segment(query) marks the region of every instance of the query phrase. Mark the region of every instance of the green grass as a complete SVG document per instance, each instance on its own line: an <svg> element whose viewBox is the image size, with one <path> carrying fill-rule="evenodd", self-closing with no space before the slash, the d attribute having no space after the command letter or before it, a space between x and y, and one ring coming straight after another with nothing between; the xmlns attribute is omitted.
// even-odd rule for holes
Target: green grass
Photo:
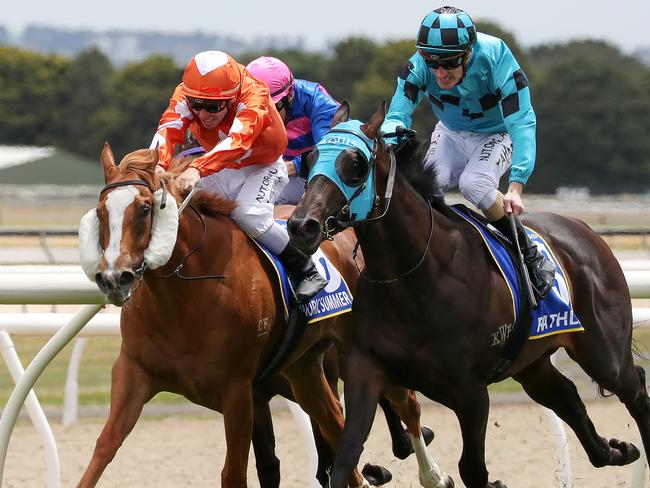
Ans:
<svg viewBox="0 0 650 488"><path fill-rule="evenodd" d="M120 344L120 338L91 338L86 340L79 372L79 402L80 406L99 405L108 405L110 396L110 379L112 365L118 355ZM68 364L72 350L72 344L69 344L51 363L37 382L34 389L40 402L46 406L58 407L62 405ZM14 339L16 349L25 368L46 342L45 338L18 338ZM643 366L650 372L650 328L637 328L634 332L636 349L641 353L641 357L635 357L635 363ZM6 368L0 368L0 404L6 404L14 385ZM513 393L522 392L520 385L511 379L489 386L490 393ZM151 402L159 404L178 404L188 402L183 397L170 393L160 393Z"/></svg>
<svg viewBox="0 0 650 488"><path fill-rule="evenodd" d="M105 405L109 403L110 393L111 371L112 366L119 353L120 338L88 338L84 347L78 376L79 390L79 402L80 406L95 405ZM41 404L47 406L59 406L63 405L63 399L68 365L73 346L71 342L50 364L35 385L34 390ZM23 338L17 337L13 339L19 357L25 368L33 358L47 342L48 338ZM0 404L5 405L15 385L6 368L0 368ZM168 404L183 403L186 399L171 393L160 393L151 402Z"/></svg>

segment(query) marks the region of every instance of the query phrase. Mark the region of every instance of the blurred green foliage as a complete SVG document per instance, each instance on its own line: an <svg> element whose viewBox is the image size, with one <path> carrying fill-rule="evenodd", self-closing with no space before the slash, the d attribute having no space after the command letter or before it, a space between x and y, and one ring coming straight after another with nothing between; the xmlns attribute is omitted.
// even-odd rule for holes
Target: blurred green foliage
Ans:
<svg viewBox="0 0 650 488"><path fill-rule="evenodd" d="M584 186L601 193L650 192L650 68L611 45L592 40L522 48L512 34L493 23L478 21L479 30L504 39L528 75L538 123L538 160L527 191L552 192L559 186ZM0 110L5 115L0 120L0 144L54 145L96 161L104 141L109 141L117 157L149 145L159 119L175 86L181 80L182 70L170 58L157 56L116 69L99 50L91 49L69 59L0 46ZM349 100L354 118L367 119L384 99L389 103L394 91L397 73L414 51L414 39L394 40L379 43L364 37L350 37L333 45L327 53L292 50L245 53L237 58L244 64L262 54L280 57L291 67L295 77L320 82L338 100ZM414 126L422 138L428 138L436 121L427 103L423 101L414 114Z"/></svg>

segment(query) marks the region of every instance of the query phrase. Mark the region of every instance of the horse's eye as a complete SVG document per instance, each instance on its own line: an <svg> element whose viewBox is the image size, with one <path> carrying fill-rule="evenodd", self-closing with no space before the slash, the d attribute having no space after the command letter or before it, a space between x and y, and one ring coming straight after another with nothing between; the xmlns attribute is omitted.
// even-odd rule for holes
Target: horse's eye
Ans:
<svg viewBox="0 0 650 488"><path fill-rule="evenodd" d="M142 215L143 217L147 217L151 212L151 208L147 205L144 205L142 209Z"/></svg>

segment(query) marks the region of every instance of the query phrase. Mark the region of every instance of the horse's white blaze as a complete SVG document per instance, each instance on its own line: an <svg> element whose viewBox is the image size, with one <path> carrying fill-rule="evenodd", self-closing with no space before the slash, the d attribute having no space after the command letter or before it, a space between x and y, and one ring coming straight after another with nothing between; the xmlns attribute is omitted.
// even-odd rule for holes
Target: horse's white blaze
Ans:
<svg viewBox="0 0 650 488"><path fill-rule="evenodd" d="M113 269L120 252L124 214L128 206L132 204L139 193L137 189L132 186L125 186L114 190L109 194L106 200L106 207L108 212L109 230L109 244L104 254L109 269Z"/></svg>

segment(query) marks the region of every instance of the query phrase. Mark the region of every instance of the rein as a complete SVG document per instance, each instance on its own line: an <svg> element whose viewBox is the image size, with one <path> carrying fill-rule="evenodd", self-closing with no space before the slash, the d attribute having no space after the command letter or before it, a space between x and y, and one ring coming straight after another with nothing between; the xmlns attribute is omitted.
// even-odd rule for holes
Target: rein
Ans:
<svg viewBox="0 0 650 488"><path fill-rule="evenodd" d="M180 273L183 268L187 259L196 252L197 252L203 243L207 234L207 227L204 218L196 208L191 205L187 205L187 208L189 208L198 216L203 228L203 233L197 245L184 257L182 259L180 263L173 271L166 275L160 276L152 276L152 278L161 279L169 278L175 275L179 278L185 280L214 279L225 279L226 275L213 275L191 276L185 276Z"/></svg>
<svg viewBox="0 0 650 488"><path fill-rule="evenodd" d="M397 282L397 281L406 277L417 270L423 263L427 255L432 238L434 225L434 218L433 207L429 205L431 219L430 230L425 248L421 257L417 264L407 271L393 278L381 280L370 278L365 270L360 269L356 258L359 245L360 245L358 240L353 250L353 259L360 275L363 278L367 281L374 284L389 284Z"/></svg>

